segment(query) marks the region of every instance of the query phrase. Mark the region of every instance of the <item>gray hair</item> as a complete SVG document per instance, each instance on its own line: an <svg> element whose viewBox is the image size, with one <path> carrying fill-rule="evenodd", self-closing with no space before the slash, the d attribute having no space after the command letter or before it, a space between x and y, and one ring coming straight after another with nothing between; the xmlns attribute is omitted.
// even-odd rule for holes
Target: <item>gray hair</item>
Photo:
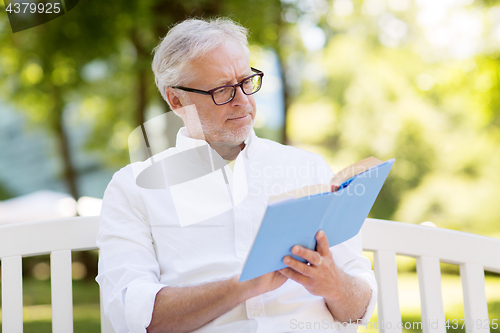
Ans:
<svg viewBox="0 0 500 333"><path fill-rule="evenodd" d="M227 41L231 41L238 44L249 54L247 35L248 35L248 30L239 24L227 18L218 18L209 20L193 19L188 19L179 23L172 27L157 47L153 50L154 56L152 64L152 68L155 76L155 82L163 98L168 102L165 93L165 88L171 86L180 85L189 80L190 76L186 70L190 61L194 59L202 56L223 44Z"/></svg>

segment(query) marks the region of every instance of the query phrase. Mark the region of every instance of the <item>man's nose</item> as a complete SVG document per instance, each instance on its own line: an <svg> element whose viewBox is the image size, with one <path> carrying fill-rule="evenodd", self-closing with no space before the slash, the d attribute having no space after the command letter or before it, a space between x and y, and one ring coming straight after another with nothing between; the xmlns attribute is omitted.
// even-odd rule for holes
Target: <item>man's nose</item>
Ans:
<svg viewBox="0 0 500 333"><path fill-rule="evenodd" d="M233 100L231 101L231 105L244 105L249 103L249 96L243 93L241 86L237 87L236 88L235 95Z"/></svg>

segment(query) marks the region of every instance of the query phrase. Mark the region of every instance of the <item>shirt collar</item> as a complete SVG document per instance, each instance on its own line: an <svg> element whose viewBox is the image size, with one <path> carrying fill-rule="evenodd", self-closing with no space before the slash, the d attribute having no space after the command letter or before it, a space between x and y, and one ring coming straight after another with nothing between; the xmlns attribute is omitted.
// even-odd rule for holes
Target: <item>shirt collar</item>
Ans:
<svg viewBox="0 0 500 333"><path fill-rule="evenodd" d="M182 127L177 133L176 144L176 148L180 151L184 151L198 147L200 147L208 144L205 140L195 139L191 138L186 127ZM253 128L252 128L250 132L248 137L244 140L245 146L242 152L249 159L257 150L258 142L257 137Z"/></svg>
<svg viewBox="0 0 500 333"><path fill-rule="evenodd" d="M194 139L190 137L186 127L181 127L177 134L176 141L176 148L180 151L184 151L198 147L200 147L209 144L204 140Z"/></svg>

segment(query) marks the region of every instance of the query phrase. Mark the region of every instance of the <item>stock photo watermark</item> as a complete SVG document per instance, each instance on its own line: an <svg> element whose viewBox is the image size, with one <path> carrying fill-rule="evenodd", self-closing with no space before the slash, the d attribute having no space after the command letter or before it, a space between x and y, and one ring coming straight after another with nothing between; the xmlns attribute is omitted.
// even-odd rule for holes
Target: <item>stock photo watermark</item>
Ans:
<svg viewBox="0 0 500 333"><path fill-rule="evenodd" d="M78 4L79 0L41 0L37 1L23 0L4 0L5 7L13 33L19 32L24 30L29 29L48 22L57 18L65 14L75 7Z"/></svg>
<svg viewBox="0 0 500 333"><path fill-rule="evenodd" d="M458 319L448 319L444 321L434 320L429 320L426 322L415 321L415 322L408 321L404 322L364 322L360 321L354 322L345 322L343 323L325 319L321 321L300 321L296 319L291 319L289 328L292 329L308 330L329 329L354 328L377 329L395 329L393 328L412 330L435 329L442 327L446 327L446 329L459 329L464 330L479 329L499 329L498 319L478 319L474 320Z"/></svg>

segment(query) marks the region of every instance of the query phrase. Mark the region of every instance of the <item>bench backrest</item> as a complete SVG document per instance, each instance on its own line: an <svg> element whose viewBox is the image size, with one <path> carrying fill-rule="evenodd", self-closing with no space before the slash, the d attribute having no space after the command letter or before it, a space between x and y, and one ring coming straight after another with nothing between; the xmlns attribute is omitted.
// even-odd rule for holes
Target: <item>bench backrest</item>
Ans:
<svg viewBox="0 0 500 333"><path fill-rule="evenodd" d="M440 262L459 265L464 299L464 307L465 323L475 323L479 320L484 324L488 319L488 313L485 289L485 270L500 273L500 240L492 238L457 231L382 220L367 219L362 229L364 250L374 252L374 269L379 287L378 304L379 322L392 323L381 329L381 333L402 333L402 328L397 325L402 320L399 306L396 255L403 255L416 258L421 304L421 316L423 333L446 333L445 319L441 289L441 277ZM466 326L466 333L479 333L489 332L488 325L474 325ZM424 325L424 323L436 323L440 325Z"/></svg>
<svg viewBox="0 0 500 333"><path fill-rule="evenodd" d="M53 333L73 333L73 308L72 293L71 252L76 251L97 249L96 244L96 237L98 229L99 217L75 217L72 218L35 222L6 225L0 226L0 248L2 288L2 331L6 333L23 331L23 303L22 280L22 257L50 254L51 280L52 326ZM101 333L114 333L113 328L103 314L101 306Z"/></svg>
<svg viewBox="0 0 500 333"><path fill-rule="evenodd" d="M464 299L464 311L466 322L481 319L489 319L485 293L484 270L500 273L500 240L451 230L426 227L391 221L367 219L362 229L364 250L374 252L374 269L379 286L378 301L379 322L390 323L398 323L402 320L399 306L396 255L404 255L416 258L421 299L422 323L440 321L439 327L423 325L423 333L446 333L441 288L441 279L440 262L444 262L459 265L462 279ZM98 229L99 217L77 217L64 219L7 225L0 226L0 248L2 287L2 332L23 332L22 257L50 254L52 307L52 324L54 333L73 333L72 279L71 268L71 252L76 251L96 249L96 237ZM114 333L111 325L104 315L101 308L101 333ZM381 327L382 333L401 333L402 329L394 325ZM467 333L479 333L490 332L487 328L474 326L466 329Z"/></svg>

